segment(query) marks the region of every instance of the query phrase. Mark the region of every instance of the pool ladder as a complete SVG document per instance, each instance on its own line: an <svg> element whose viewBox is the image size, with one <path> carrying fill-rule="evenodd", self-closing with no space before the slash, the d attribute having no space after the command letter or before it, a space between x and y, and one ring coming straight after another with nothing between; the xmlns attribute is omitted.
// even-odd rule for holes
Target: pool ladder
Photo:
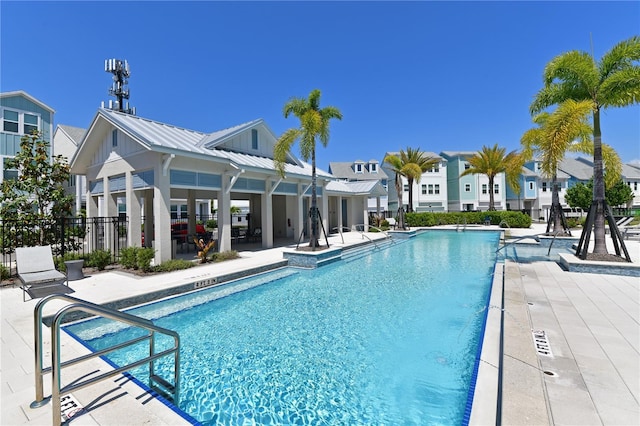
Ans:
<svg viewBox="0 0 640 426"><path fill-rule="evenodd" d="M51 399L53 426L62 424L61 411L61 397L72 392L142 365L149 364L149 387L159 394L177 404L179 400L179 362L180 340L177 332L154 325L152 321L66 295L54 294L44 298L37 303L34 309L35 371L36 400L30 404L31 408L43 407ZM101 350L62 362L60 354L60 327L65 314L73 311L79 311L117 321L147 330L147 334ZM124 366L83 381L79 379L62 388L60 375L63 368L145 341L149 339L149 356ZM51 354L52 360L51 367L43 368L42 313L44 307L50 300L61 299L72 303L58 310L53 317L51 328ZM154 373L154 360L171 355L172 353L174 357L174 379L172 383ZM172 348L155 353L155 333L163 334L173 338L174 344ZM43 374L52 373L52 396L45 398L43 392Z"/></svg>

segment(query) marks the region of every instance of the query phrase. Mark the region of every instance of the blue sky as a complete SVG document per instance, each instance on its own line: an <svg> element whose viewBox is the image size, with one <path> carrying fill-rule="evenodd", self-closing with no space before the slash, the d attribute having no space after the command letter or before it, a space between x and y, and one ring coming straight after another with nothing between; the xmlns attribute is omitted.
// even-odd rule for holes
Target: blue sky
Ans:
<svg viewBox="0 0 640 426"><path fill-rule="evenodd" d="M438 153L444 150L479 150L484 145L498 144L510 150L518 149L521 135L533 125L527 107L541 86L544 65L556 55L571 50L592 51L598 59L616 43L640 33L640 2L174 2L20 2L0 1L0 91L23 90L56 109L55 123L87 128L102 101L107 101L112 76L104 71L105 58L127 59L131 67L130 102L140 116L203 132L219 130L262 117L277 136L299 123L295 118L284 119L281 108L291 96L306 97L315 87L322 91L321 106L336 105L343 113L343 120L332 122L329 147L318 149L318 166L326 170L330 161L382 160L384 153L409 146ZM607 110L601 115L603 141L613 146L625 162L640 161L640 106Z"/></svg>

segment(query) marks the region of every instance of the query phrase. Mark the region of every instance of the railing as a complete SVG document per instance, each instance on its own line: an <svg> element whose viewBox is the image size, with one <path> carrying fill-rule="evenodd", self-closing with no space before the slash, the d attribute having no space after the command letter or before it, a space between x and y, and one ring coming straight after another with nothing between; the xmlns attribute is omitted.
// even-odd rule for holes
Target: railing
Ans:
<svg viewBox="0 0 640 426"><path fill-rule="evenodd" d="M467 221L465 216L463 219L463 227L462 231L465 231L467 226ZM459 232L460 232L460 222L458 222L456 226L456 231Z"/></svg>
<svg viewBox="0 0 640 426"><path fill-rule="evenodd" d="M31 408L37 408L45 405L51 398L53 411L53 425L61 425L61 397L74 391L88 386L139 366L149 364L149 373L150 387L177 403L179 402L179 354L180 346L179 335L174 331L157 326L149 320L98 305L66 295L56 294L45 297L39 301L34 309L35 372L36 400L30 404ZM65 315L73 311L81 311L118 321L147 330L147 334L99 351L84 355L61 363L60 348L60 326ZM129 364L84 381L78 380L67 386L61 388L61 369L141 342L149 339L149 356ZM61 299L72 303L62 308L54 315L51 327L51 352L52 362L50 367L43 368L42 313L44 307L50 300ZM174 354L174 379L173 384L154 374L154 361L157 359ZM155 333L159 333L172 337L174 341L174 347L155 353ZM43 391L43 374L52 373L52 396L45 398Z"/></svg>
<svg viewBox="0 0 640 426"><path fill-rule="evenodd" d="M115 216L113 217L95 217L91 218L77 217L26 220L0 219L0 253L2 257L1 261L13 276L17 273L15 262L15 248L45 245L51 245L54 256L74 255L82 257L96 250L108 250L111 254L111 259L114 263L118 260L120 249L127 247L127 240L128 218L124 216Z"/></svg>

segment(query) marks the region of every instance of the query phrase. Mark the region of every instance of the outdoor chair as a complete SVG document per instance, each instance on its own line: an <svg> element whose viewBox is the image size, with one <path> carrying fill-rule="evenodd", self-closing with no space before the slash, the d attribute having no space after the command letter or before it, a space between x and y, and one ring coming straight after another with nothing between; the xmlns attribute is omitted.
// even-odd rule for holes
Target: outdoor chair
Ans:
<svg viewBox="0 0 640 426"><path fill-rule="evenodd" d="M247 236L247 240L251 242L260 242L262 238L261 229L262 228L255 228L251 234Z"/></svg>
<svg viewBox="0 0 640 426"><path fill-rule="evenodd" d="M395 218L388 218L386 219L390 227L394 229L395 231L397 224Z"/></svg>
<svg viewBox="0 0 640 426"><path fill-rule="evenodd" d="M70 293L72 291L68 285L68 280L66 275L55 269L51 248L48 244L47 246L29 247L16 248L16 262L18 275L23 293L23 301L26 301L26 294L29 294L32 299L55 293Z"/></svg>

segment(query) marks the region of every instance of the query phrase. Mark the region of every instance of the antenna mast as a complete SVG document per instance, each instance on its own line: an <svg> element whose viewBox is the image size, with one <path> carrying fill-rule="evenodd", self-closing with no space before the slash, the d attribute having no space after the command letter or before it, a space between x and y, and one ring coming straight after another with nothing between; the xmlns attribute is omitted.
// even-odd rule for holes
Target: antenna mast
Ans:
<svg viewBox="0 0 640 426"><path fill-rule="evenodd" d="M108 108L112 110L122 112L128 114L135 115L136 111L135 107L131 108L128 101L125 104L125 100L129 99L128 79L130 75L130 69L127 60L113 59L107 59L105 62L105 71L113 74L113 82L112 86L108 91L109 95L115 97L117 101L109 100ZM104 102L103 101L101 107L105 107Z"/></svg>

